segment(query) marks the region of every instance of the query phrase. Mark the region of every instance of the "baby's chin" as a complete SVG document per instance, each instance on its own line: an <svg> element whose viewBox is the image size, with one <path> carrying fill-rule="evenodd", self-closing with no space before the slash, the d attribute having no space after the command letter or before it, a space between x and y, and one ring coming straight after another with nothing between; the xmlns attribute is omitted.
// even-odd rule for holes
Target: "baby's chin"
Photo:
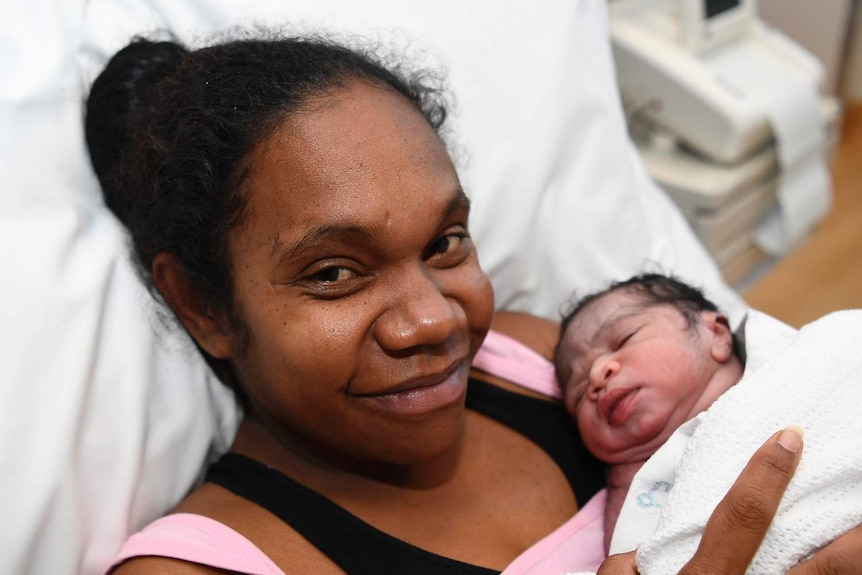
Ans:
<svg viewBox="0 0 862 575"><path fill-rule="evenodd" d="M636 438L626 437L624 441L620 441L605 445L599 445L592 447L588 445L589 449L595 457L609 464L615 464L642 463L654 454L667 440L672 434L672 430L668 432L662 430L657 434Z"/></svg>

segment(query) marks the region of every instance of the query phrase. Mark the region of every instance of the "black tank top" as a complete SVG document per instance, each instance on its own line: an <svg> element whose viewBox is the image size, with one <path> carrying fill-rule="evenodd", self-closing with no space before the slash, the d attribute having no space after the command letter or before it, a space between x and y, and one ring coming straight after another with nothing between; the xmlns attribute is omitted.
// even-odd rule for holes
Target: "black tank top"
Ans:
<svg viewBox="0 0 862 575"><path fill-rule="evenodd" d="M206 480L219 485L273 513L288 524L350 575L498 575L498 571L465 563L428 552L391 536L373 527L330 500L270 467L239 454L227 453L209 468ZM564 409L558 404L511 392L472 378L469 383L466 404L468 408L497 420L522 434L540 447L555 461L567 478L580 507L604 485L604 466L584 449L577 429Z"/></svg>

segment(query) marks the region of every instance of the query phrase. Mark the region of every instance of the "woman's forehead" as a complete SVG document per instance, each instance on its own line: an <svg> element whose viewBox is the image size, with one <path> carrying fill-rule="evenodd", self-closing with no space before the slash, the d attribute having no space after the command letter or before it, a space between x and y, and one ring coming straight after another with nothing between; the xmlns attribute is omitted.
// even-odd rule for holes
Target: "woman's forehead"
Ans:
<svg viewBox="0 0 862 575"><path fill-rule="evenodd" d="M244 190L247 197L246 225L265 226L262 232L275 241L284 235L286 227L299 229L349 225L366 226L396 217L406 203L415 204L421 209L436 210L461 189L458 178L444 145L422 114L403 96L392 90L364 82L357 81L285 120L269 137L252 151L250 158L251 169Z"/></svg>
<svg viewBox="0 0 862 575"><path fill-rule="evenodd" d="M251 151L250 157L256 177L265 176L268 171L274 171L282 178L287 168L293 168L294 176L304 175L319 178L342 178L351 176L350 170L368 170L376 167L370 163L373 159L386 159L385 152L398 151L426 155L434 151L436 160L451 163L442 141L419 110L401 94L387 87L356 80L332 93L315 97L301 109L283 119L276 129Z"/></svg>

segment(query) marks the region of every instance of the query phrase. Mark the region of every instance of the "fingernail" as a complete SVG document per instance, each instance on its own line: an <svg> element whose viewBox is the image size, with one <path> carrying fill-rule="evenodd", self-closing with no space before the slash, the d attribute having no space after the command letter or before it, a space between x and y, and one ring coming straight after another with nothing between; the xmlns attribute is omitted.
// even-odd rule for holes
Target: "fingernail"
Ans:
<svg viewBox="0 0 862 575"><path fill-rule="evenodd" d="M795 454L798 453L802 444L803 431L799 426L793 425L789 425L779 434L778 442L781 446L790 452Z"/></svg>

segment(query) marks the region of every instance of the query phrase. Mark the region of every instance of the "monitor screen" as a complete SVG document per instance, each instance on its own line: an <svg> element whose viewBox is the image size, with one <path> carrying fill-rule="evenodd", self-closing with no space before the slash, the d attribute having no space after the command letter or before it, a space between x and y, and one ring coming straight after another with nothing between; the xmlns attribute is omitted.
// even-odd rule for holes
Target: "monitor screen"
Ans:
<svg viewBox="0 0 862 575"><path fill-rule="evenodd" d="M705 13L706 19L710 19L729 10L739 7L743 0L704 0Z"/></svg>

